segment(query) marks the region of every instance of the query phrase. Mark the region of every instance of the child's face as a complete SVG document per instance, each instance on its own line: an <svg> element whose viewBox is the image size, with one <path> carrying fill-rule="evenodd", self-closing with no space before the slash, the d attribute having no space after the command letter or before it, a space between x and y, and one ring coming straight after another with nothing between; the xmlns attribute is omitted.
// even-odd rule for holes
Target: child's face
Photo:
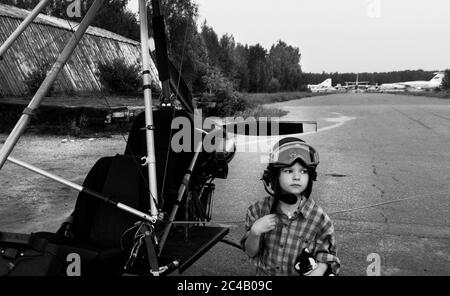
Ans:
<svg viewBox="0 0 450 296"><path fill-rule="evenodd" d="M309 175L307 169L297 162L295 162L292 166L281 169L279 178L279 182L281 189L287 193L294 194L298 196L305 190L308 184L309 179Z"/></svg>

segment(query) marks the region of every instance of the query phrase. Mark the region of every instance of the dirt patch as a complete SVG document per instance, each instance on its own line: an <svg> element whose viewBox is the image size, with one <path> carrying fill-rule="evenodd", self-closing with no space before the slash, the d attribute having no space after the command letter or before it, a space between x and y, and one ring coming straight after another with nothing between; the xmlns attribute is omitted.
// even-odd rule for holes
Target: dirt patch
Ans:
<svg viewBox="0 0 450 296"><path fill-rule="evenodd" d="M10 162L6 162L0 173L0 231L30 232L35 231L55 231L61 223L73 210L78 193L71 189L44 177L20 167ZM116 135L106 138L93 138L89 139L58 137L60 136L44 136L26 135L21 137L11 156L81 185L89 170L99 158L106 156L113 156L118 153L123 153L126 145L126 136ZM0 134L0 143L7 138L7 134Z"/></svg>

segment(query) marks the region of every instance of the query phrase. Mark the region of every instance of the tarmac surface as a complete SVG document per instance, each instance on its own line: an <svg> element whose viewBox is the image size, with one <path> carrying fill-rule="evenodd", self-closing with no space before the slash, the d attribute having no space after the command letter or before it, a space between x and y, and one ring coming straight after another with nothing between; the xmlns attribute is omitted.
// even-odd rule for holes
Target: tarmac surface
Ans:
<svg viewBox="0 0 450 296"><path fill-rule="evenodd" d="M450 100L426 97L383 94L334 94L268 105L289 111L283 120L318 121L317 132L308 131L299 136L314 146L319 152L318 180L314 185L312 197L329 215L334 222L338 246L338 255L341 260L341 276L366 275L369 266L368 255L375 253L379 255L381 275L450 275ZM8 163L1 171L0 222L3 231L15 231L23 233L41 230L54 231L73 208L77 193L13 165ZM216 189L213 201L213 221L231 226L228 239L237 242L242 237L246 208L256 199L266 195L260 179L266 166L264 161L277 138L238 137L238 152L230 163L228 178L215 180ZM78 139L64 143L56 137L25 136L11 155L80 184L93 164L99 157L124 152L125 138L118 136L107 139ZM218 243L181 275L215 275L219 276L254 275L255 269L243 251L223 243Z"/></svg>
<svg viewBox="0 0 450 296"><path fill-rule="evenodd" d="M342 263L340 274L344 276L367 275L371 262L367 256L374 253L380 255L380 275L450 275L450 101L436 98L385 94L337 94L275 104L271 105L289 111L284 120L312 120L318 122L318 131L299 135L319 151L318 179L313 188L312 198L327 212L334 222L337 237L338 253ZM213 220L232 226L228 239L239 241L243 233L243 222L248 205L254 200L265 195L260 178L265 167L264 158L272 142L241 137L237 139L239 147L248 152L238 152L229 165L229 177L225 180L217 180L214 202ZM254 275L255 268L242 251L220 242L182 275ZM259 147L256 153L250 148Z"/></svg>

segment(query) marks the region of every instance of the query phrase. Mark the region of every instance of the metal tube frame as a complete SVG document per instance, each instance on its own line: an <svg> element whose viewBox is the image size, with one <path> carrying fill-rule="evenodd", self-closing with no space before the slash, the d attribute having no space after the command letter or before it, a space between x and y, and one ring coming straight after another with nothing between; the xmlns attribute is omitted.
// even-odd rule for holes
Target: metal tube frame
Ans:
<svg viewBox="0 0 450 296"><path fill-rule="evenodd" d="M10 157L11 152L28 125L34 110L38 108L60 71L68 60L102 4L105 0L95 0L80 24L77 30L61 53L47 76L30 102L3 145L0 150L0 171L7 160L26 168L78 191L82 191L83 187L52 174ZM148 38L147 8L144 0L139 0L140 27L142 56L145 110L146 124L147 155L146 162L149 172L150 196L150 209L151 219L147 219L147 215L125 205L118 204L118 207L151 221L154 224L158 215L158 210L155 203L157 199L157 190L156 167L154 145L153 120L152 111L151 93L150 61ZM20 25L22 32L36 16L41 9L47 4L48 0L43 0L34 9L27 19L27 24ZM187 186L183 184L180 188L180 195L183 196ZM199 152L197 152L192 162L191 167L195 165Z"/></svg>
<svg viewBox="0 0 450 296"><path fill-rule="evenodd" d="M161 254L168 236L170 232L172 225L178 211L178 205L182 200L185 193L186 188L190 181L191 176L201 150L203 142L201 140L196 147L195 153L192 159L187 172L184 177L182 183L178 192L177 201L173 207L167 223L163 231L162 237L160 241L160 249L159 254Z"/></svg>
<svg viewBox="0 0 450 296"><path fill-rule="evenodd" d="M50 71L16 124L14 128L6 140L0 151L0 171L20 137L28 126L31 117L33 113L39 106L63 67L68 60L90 24L95 16L101 5L103 4L104 0L95 0L80 24L77 30L73 35L53 66Z"/></svg>
<svg viewBox="0 0 450 296"><path fill-rule="evenodd" d="M90 194L90 195L107 201L110 199L100 193L95 192L87 189L82 186L46 171L25 162L16 159L9 156L7 160L17 165L36 173L53 180L59 183L75 190L79 192L84 192ZM116 207L121 209L138 217L151 223L152 219L149 215L142 212L124 204L120 203L113 202L111 201L110 203L115 205Z"/></svg>
<svg viewBox="0 0 450 296"><path fill-rule="evenodd" d="M41 0L35 7L16 29L1 46L0 49L0 60L2 60L4 55L9 48L14 42L23 32L38 15L42 10L48 3L51 0Z"/></svg>
<svg viewBox="0 0 450 296"><path fill-rule="evenodd" d="M157 185L156 166L155 156L153 123L152 104L151 90L150 63L149 45L148 30L147 9L145 2L145 0L139 0L140 37L141 42L143 77L144 100L145 104L145 113L147 152L146 163L148 169L150 196L150 212L155 222L158 215L158 210L156 206L156 202L158 199Z"/></svg>

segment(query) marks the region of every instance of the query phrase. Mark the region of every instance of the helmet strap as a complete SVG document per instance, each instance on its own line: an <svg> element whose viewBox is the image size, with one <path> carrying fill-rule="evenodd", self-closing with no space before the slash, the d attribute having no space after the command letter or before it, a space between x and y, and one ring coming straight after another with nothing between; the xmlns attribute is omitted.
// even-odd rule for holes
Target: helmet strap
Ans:
<svg viewBox="0 0 450 296"><path fill-rule="evenodd" d="M289 205L293 205L294 204L298 201L298 197L296 195L288 193L279 193L276 198Z"/></svg>

